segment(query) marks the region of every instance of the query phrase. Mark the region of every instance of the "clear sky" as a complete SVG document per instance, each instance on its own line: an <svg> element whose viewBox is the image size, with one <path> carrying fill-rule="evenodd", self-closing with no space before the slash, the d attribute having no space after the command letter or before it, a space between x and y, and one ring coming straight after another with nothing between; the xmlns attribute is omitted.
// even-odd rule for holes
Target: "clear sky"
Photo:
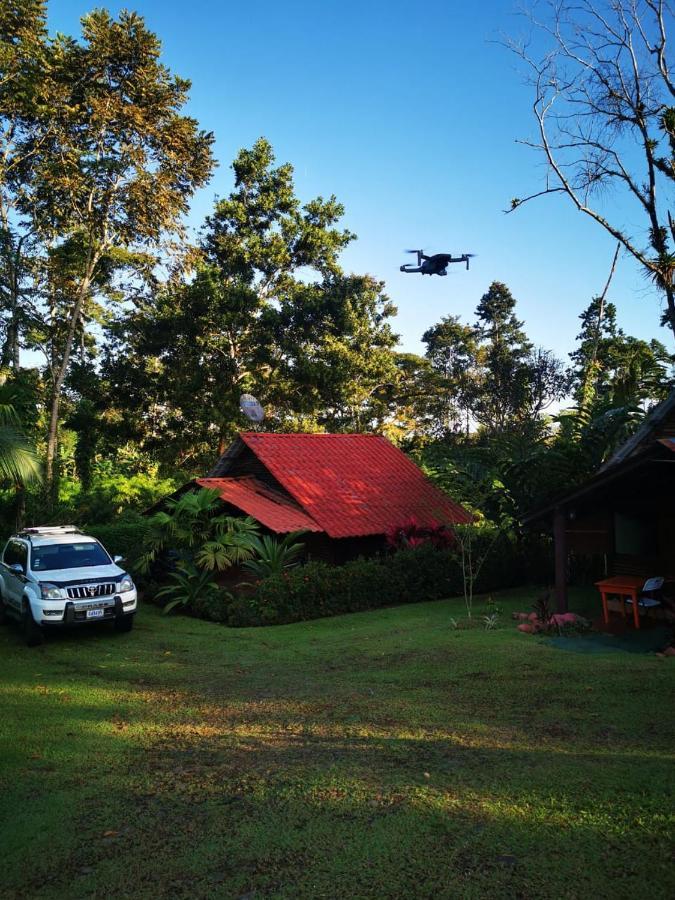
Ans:
<svg viewBox="0 0 675 900"><path fill-rule="evenodd" d="M216 196L228 194L233 182L229 165L238 150L263 135L272 142L279 162L290 162L295 166L297 191L302 200L334 193L347 209L343 224L359 236L343 257L345 268L382 278L399 311L395 324L404 350L419 352L422 332L448 313L471 322L477 302L493 280L506 282L516 299L530 339L566 358L578 332L578 315L605 283L614 249L613 240L559 196L545 197L504 216L511 197L524 196L540 188L544 170L534 153L514 141L533 134L529 92L513 57L496 42L502 33L520 35L526 28L512 0L430 0L422 5L396 0L249 0L237 3L220 0L129 0L105 5L113 14L124 6L140 12L164 43L164 62L176 73L193 80L189 112L216 136L216 154L220 164L210 184L194 200L190 223L198 228ZM619 322L627 332L645 338L658 337L672 348L668 332L659 326L660 304L638 267L623 256L609 297L618 307ZM402 248L421 246L433 252L476 252L470 272L457 265L446 278L403 275L398 266L411 261ZM82 0L50 0L50 29L79 35L79 18L96 4Z"/></svg>

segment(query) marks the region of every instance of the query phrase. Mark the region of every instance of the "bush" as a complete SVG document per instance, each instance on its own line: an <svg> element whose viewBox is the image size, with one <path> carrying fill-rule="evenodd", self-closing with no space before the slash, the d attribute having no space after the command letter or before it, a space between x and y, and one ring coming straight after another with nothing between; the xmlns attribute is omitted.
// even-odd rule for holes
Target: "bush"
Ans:
<svg viewBox="0 0 675 900"><path fill-rule="evenodd" d="M248 596L240 595L230 602L229 624L235 626L280 624L404 603L436 599L461 592L461 575L457 561L450 551L436 549L429 545L399 551L391 556L369 559L358 559L339 567L320 562L311 562L281 575L264 578Z"/></svg>
<svg viewBox="0 0 675 900"><path fill-rule="evenodd" d="M239 594L229 602L228 625L240 626L281 624L392 605L438 599L463 594L462 569L455 549L438 549L427 544L371 559L358 559L340 566L332 566L322 562L311 562L282 574L262 579L245 594ZM476 537L473 549L480 555L483 541L491 542L490 550L475 583L476 593L484 593L536 581L545 565L549 547L517 542L507 534L501 534L495 542L491 533Z"/></svg>
<svg viewBox="0 0 675 900"><path fill-rule="evenodd" d="M111 556L121 555L127 565L131 566L142 550L148 530L148 521L141 516L129 514L112 524L96 524L82 527L83 531L101 542Z"/></svg>
<svg viewBox="0 0 675 900"><path fill-rule="evenodd" d="M217 592L210 592L195 599L191 610L194 616L216 622L225 623L229 621L232 596L228 591L220 590Z"/></svg>

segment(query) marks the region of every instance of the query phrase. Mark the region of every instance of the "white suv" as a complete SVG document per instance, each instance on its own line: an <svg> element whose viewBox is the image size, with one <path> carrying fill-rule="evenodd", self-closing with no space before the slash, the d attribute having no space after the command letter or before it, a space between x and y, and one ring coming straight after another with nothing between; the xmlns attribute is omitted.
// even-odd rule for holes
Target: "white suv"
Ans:
<svg viewBox="0 0 675 900"><path fill-rule="evenodd" d="M39 644L43 639L42 625L77 625L100 621L113 621L117 631L131 631L137 606L137 592L131 577L117 565L121 557L112 558L96 539L83 534L74 526L28 528L11 537L5 546L0 565L0 621L9 616L22 622L26 641L29 646Z"/></svg>

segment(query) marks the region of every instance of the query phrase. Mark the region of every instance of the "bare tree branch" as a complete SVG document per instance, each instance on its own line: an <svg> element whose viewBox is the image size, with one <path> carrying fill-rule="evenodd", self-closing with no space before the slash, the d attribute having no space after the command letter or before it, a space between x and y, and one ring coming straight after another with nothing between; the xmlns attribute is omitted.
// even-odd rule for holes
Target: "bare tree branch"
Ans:
<svg viewBox="0 0 675 900"><path fill-rule="evenodd" d="M543 154L552 180L544 189L530 191L522 198L513 199L508 213L533 199L552 193L564 193L579 211L598 223L644 268L664 295L667 307L663 322L675 332L675 230L668 203L675 181L675 107L669 106L675 96L675 86L668 57L668 27L673 14L669 4L661 0L549 0L545 19L526 12L530 22L549 42L539 58L532 57L527 46L508 40L505 45L525 64L533 94L532 110L537 126L537 140L519 141ZM612 187L638 205L643 217L642 234L631 234L608 203L598 201L598 193Z"/></svg>

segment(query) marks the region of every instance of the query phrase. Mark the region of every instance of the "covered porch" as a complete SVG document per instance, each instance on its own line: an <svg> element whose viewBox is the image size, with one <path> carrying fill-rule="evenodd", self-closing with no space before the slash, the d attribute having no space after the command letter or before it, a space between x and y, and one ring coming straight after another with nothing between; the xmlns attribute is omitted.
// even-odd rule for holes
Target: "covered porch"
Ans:
<svg viewBox="0 0 675 900"><path fill-rule="evenodd" d="M554 535L555 553L555 589L558 611L565 612L568 607L568 587L571 561L582 562L593 583L623 576L621 581L640 589L647 579L659 576L675 586L675 440L655 440L640 452L603 468L592 479L549 506L527 517L526 524L551 529ZM611 609L622 611L628 604L620 599L611 603ZM675 589L667 586L666 590L675 593Z"/></svg>

